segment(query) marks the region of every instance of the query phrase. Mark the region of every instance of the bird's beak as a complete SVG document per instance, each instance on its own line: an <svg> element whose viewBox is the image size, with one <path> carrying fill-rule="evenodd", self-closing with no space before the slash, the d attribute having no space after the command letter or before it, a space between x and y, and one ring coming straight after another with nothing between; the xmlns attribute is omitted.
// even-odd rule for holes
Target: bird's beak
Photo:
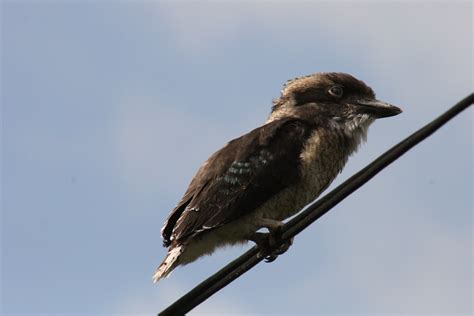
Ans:
<svg viewBox="0 0 474 316"><path fill-rule="evenodd" d="M379 100L373 99L360 99L356 101L357 106L361 109L361 112L369 114L376 118L380 118L394 116L399 114L403 111L398 107L390 104Z"/></svg>

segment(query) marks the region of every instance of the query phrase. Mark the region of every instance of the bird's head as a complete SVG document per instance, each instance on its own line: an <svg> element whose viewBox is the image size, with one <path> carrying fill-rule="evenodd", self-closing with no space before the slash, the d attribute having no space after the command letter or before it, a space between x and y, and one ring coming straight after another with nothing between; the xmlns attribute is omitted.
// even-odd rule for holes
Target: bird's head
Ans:
<svg viewBox="0 0 474 316"><path fill-rule="evenodd" d="M315 120L344 128L361 125L368 125L375 119L397 115L402 112L400 108L376 99L374 91L363 82L348 74L344 73L317 73L312 75L296 78L287 82L282 89L280 97L274 101L271 114L268 121L291 116L307 120Z"/></svg>

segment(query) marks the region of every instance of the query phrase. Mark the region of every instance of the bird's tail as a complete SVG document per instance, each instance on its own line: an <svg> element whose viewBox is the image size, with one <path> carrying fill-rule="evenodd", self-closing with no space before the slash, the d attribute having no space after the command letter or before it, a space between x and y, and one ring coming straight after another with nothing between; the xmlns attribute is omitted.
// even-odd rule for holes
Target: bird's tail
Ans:
<svg viewBox="0 0 474 316"><path fill-rule="evenodd" d="M156 283L161 279L167 277L171 272L178 264L177 260L181 254L184 250L184 246L183 245L179 245L177 246L172 248L168 253L164 260L157 269L153 276L153 282Z"/></svg>

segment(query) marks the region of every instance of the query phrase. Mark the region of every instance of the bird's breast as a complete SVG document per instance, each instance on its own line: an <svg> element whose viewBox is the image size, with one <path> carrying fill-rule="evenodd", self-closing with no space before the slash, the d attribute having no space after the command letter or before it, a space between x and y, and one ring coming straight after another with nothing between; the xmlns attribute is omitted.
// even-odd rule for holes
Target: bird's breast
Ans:
<svg viewBox="0 0 474 316"><path fill-rule="evenodd" d="M307 140L300 155L300 165L299 169L300 175L297 182L290 186L284 189L273 197L257 211L258 215L256 215L277 220L283 220L297 213L305 206L319 196L321 192L325 190L343 168L351 152L348 148L346 140L340 134L316 130Z"/></svg>

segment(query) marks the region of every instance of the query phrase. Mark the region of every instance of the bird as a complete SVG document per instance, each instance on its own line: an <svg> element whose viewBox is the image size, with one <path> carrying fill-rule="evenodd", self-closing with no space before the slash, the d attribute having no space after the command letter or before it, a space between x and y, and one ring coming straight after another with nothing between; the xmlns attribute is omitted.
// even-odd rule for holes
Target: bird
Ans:
<svg viewBox="0 0 474 316"><path fill-rule="evenodd" d="M294 215L319 196L342 170L348 159L366 139L369 126L377 119L397 115L403 111L398 107L376 99L374 91L362 81L347 73L335 72L320 72L286 81L279 97L273 101L269 117L263 125L231 141L208 158L198 170L178 204L168 216L161 231L164 246L168 248L168 253L156 270L152 278L155 283L169 275L177 266L188 264L220 247L254 241L262 250L262 255L271 262L288 248L292 241L279 244L280 248L268 251L278 243L278 232L284 220ZM262 233L257 232L263 228L270 231L270 246L263 242Z"/></svg>

